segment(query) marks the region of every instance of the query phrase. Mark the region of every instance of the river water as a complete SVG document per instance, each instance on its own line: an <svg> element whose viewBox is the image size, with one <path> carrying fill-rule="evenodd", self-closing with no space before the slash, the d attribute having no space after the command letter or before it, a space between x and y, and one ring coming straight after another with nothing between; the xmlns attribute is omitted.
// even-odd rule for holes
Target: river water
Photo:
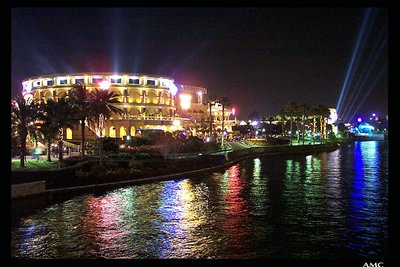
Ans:
<svg viewBox="0 0 400 267"><path fill-rule="evenodd" d="M194 258L227 259L250 258L281 259L338 259L385 258L388 254L388 143L383 141L360 141L343 144L338 150L310 155L305 154L259 157L239 162L224 170L173 180L156 182L70 197L61 199L45 197L20 201L12 206L11 256L15 258Z"/></svg>

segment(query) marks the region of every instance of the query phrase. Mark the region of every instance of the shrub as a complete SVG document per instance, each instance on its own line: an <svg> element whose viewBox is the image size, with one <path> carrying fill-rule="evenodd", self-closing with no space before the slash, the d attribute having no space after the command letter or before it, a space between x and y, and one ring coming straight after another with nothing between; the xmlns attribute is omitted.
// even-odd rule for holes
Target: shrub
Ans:
<svg viewBox="0 0 400 267"><path fill-rule="evenodd" d="M203 140L197 137L191 137L181 146L180 151L180 152L185 153L195 152L199 152L203 151L204 144Z"/></svg>
<svg viewBox="0 0 400 267"><path fill-rule="evenodd" d="M136 147L141 146L153 145L155 142L149 138L147 137L132 137L128 142L127 140L127 144L130 146Z"/></svg>
<svg viewBox="0 0 400 267"><path fill-rule="evenodd" d="M218 144L215 142L207 142L203 144L203 150L204 152L209 151L216 151L220 148L219 144Z"/></svg>
<svg viewBox="0 0 400 267"><path fill-rule="evenodd" d="M107 138L107 137L103 139L103 151L108 152L115 152L119 151L119 145L118 140L111 138Z"/></svg>
<svg viewBox="0 0 400 267"><path fill-rule="evenodd" d="M108 155L110 159L111 158L113 159L128 160L133 159L133 155L131 153L127 152L120 152L118 153L113 153Z"/></svg>

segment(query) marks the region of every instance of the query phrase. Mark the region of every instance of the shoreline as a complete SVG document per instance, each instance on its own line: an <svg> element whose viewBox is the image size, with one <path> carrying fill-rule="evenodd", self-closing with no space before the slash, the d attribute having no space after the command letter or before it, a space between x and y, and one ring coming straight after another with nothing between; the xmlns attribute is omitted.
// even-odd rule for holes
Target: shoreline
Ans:
<svg viewBox="0 0 400 267"><path fill-rule="evenodd" d="M77 193L83 193L99 189L109 189L122 187L132 185L142 184L151 182L176 179L183 176L196 174L224 169L244 160L257 157L266 156L285 155L307 153L317 153L334 151L341 146L337 143L329 143L327 144L290 146L280 147L253 147L241 150L222 152L219 157L224 156L225 160L222 164L218 164L213 166L181 172L177 172L168 174L154 175L153 176L109 182L86 184L88 185L67 186L56 188L47 188L48 181L46 180L27 182L29 183L20 183L12 184L12 199L16 199L25 198L33 196L44 195L63 194L72 192ZM78 165L55 170L46 170L40 171L40 173L57 175L57 173L64 173L67 177L72 174L68 169L74 171L84 164L76 164ZM18 172L23 175L29 176L34 173L38 173L38 170L30 171L25 170ZM31 187L34 183L35 187Z"/></svg>

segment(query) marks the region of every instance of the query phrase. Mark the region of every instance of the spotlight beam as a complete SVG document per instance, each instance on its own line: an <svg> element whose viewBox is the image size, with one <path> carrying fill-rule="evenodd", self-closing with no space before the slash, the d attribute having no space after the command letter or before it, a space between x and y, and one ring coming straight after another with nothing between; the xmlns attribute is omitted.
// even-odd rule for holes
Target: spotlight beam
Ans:
<svg viewBox="0 0 400 267"><path fill-rule="evenodd" d="M388 65L387 61L384 66L382 68L377 76L377 77L370 87L368 89L363 97L359 103L352 116L351 116L349 121L351 121L369 94L376 85L376 83L380 80L382 76L385 72L387 69Z"/></svg>
<svg viewBox="0 0 400 267"><path fill-rule="evenodd" d="M387 40L387 31L386 33L382 40L381 41L382 31L381 33L378 40L378 41L373 50L378 51L374 54L371 54L364 65L364 67L355 86L353 87L355 88L350 96L350 100L343 109L343 113L342 111L344 121L350 114L351 110L357 99L369 77L371 72L375 67L379 57L381 55L382 51L386 44ZM376 49L376 46L378 46L379 42L381 43L378 49ZM354 95L355 92L357 92L355 96Z"/></svg>
<svg viewBox="0 0 400 267"><path fill-rule="evenodd" d="M353 68L354 62L358 53L359 48L366 26L366 24L369 18L371 11L372 10L368 9L365 12L362 24L361 29L359 33L355 47L353 51L349 65L347 71L343 86L342 87L338 102L336 109L338 113L341 107L343 98L347 93L347 89L349 80L349 76L353 73Z"/></svg>

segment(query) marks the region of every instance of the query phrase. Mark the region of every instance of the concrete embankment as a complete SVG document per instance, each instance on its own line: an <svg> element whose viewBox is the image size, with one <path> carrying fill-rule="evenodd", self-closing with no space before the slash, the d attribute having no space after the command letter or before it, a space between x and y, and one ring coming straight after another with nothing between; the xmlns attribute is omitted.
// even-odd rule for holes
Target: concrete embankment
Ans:
<svg viewBox="0 0 400 267"><path fill-rule="evenodd" d="M135 175L128 175L122 180L114 180L110 179L100 182L93 179L85 184L74 183L74 181L81 181L86 177L77 177L77 172L89 169L88 166L93 165L94 162L83 162L69 167L53 170L16 170L12 171L12 198L21 197L38 194L51 193L74 192L83 192L99 188L114 188L124 186L163 180L170 180L189 175L226 168L238 162L246 159L260 156L279 155L302 153L316 153L336 150L340 146L334 142L329 144L287 146L253 147L239 150L227 151L219 155L207 156L207 164L193 165L184 169L177 169L172 173L157 173L143 177L135 177ZM56 187L50 185L56 180L61 181ZM213 164L209 164L210 156ZM200 157L197 161L201 162ZM129 166L125 169L129 170Z"/></svg>

